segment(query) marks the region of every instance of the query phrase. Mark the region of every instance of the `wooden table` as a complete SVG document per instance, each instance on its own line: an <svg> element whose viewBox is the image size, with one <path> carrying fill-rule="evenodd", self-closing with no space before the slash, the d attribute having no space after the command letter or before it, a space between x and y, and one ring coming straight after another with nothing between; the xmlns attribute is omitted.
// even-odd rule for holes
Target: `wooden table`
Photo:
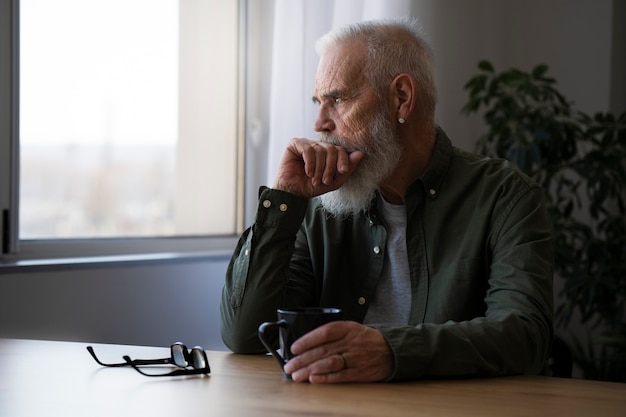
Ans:
<svg viewBox="0 0 626 417"><path fill-rule="evenodd" d="M567 417L586 416L626 416L626 384L530 376L478 379L430 380L401 383L327 385L300 384L284 379L275 361L269 356L245 356L213 351L207 351L212 370L211 376L152 378L143 376L129 368L103 368L96 364L85 349L88 344L80 343L0 339L0 417L87 417L158 416L181 417L206 416L374 416L378 417L413 416L563 416ZM103 361L118 362L126 353L133 358L159 358L169 356L169 349L133 346L93 344L95 351Z"/></svg>

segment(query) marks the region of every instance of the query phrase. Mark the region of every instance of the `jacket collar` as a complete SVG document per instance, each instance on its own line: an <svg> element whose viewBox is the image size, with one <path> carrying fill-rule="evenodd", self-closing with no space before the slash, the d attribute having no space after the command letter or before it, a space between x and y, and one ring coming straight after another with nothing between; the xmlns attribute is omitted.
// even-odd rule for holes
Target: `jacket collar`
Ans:
<svg viewBox="0 0 626 417"><path fill-rule="evenodd" d="M415 192L417 187L421 186L427 198L431 199L435 199L439 196L440 189L451 162L453 151L452 143L443 130L437 126L436 141L429 167L421 177L410 185L407 193L407 197Z"/></svg>

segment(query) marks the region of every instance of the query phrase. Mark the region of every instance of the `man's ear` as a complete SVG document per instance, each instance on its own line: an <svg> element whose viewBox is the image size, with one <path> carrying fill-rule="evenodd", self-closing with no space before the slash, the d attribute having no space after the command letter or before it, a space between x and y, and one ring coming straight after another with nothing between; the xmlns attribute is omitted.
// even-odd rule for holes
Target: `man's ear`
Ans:
<svg viewBox="0 0 626 417"><path fill-rule="evenodd" d="M410 75L404 73L398 75L392 82L390 87L391 89L390 93L392 100L393 109L397 112L396 116L399 118L408 119L412 113L415 106L417 91L417 87L416 83Z"/></svg>

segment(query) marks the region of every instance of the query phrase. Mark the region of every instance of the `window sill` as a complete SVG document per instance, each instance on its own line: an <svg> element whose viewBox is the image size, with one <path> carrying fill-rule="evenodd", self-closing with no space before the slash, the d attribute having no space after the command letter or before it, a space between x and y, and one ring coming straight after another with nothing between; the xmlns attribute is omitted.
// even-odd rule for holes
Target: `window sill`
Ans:
<svg viewBox="0 0 626 417"><path fill-rule="evenodd" d="M122 266L156 264L163 263L217 261L228 261L232 253L218 252L205 252L203 253L162 253L131 255L99 256L91 256L72 258L33 259L16 261L0 262L0 275L12 273L29 272L48 272L53 271L98 268L112 268Z"/></svg>
<svg viewBox="0 0 626 417"><path fill-rule="evenodd" d="M154 264L164 264L214 261L227 262L232 255L237 240L236 236L216 238L147 240L125 239L118 239L101 241L31 242L22 243L22 251L16 255L6 255L0 259L0 275L12 273L119 267Z"/></svg>
<svg viewBox="0 0 626 417"><path fill-rule="evenodd" d="M0 263L0 274L32 272L85 269L122 267L141 264L142 265L168 263L166 264L211 261L228 261L233 253L212 251L213 252L183 253L166 253L144 254L101 256L66 258L43 259L10 261Z"/></svg>

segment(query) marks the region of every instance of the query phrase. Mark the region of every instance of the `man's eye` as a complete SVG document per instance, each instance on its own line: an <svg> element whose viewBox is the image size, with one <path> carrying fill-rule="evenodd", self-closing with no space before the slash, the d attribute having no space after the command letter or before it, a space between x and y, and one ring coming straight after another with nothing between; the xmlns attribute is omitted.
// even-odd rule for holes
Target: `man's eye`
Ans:
<svg viewBox="0 0 626 417"><path fill-rule="evenodd" d="M343 98L339 97L336 97L335 99L335 103L338 104L342 103L343 102Z"/></svg>

